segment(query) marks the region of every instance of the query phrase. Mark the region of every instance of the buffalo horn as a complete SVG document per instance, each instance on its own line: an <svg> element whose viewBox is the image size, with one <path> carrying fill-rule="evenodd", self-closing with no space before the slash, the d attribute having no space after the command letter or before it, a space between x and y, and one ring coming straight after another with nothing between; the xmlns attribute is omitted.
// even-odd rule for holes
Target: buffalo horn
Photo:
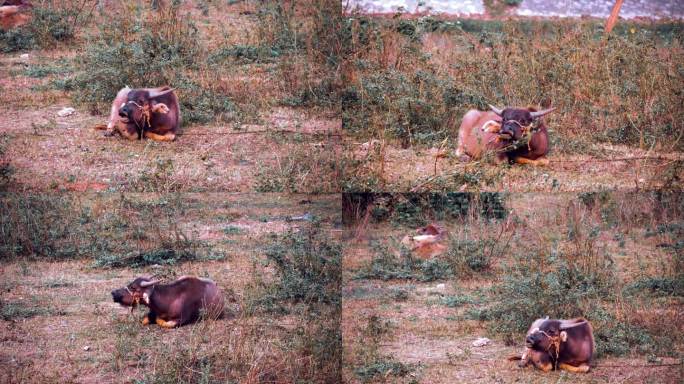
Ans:
<svg viewBox="0 0 684 384"><path fill-rule="evenodd" d="M140 283L140 286L143 288L145 288L153 285L159 283L159 280L153 280L151 281L145 281Z"/></svg>
<svg viewBox="0 0 684 384"><path fill-rule="evenodd" d="M490 104L488 104L491 110L499 116L501 116L503 112L503 110L496 107Z"/></svg>
<svg viewBox="0 0 684 384"><path fill-rule="evenodd" d="M540 111L532 112L530 114L533 119L536 119L545 115L555 110L557 108L553 107L551 108Z"/></svg>

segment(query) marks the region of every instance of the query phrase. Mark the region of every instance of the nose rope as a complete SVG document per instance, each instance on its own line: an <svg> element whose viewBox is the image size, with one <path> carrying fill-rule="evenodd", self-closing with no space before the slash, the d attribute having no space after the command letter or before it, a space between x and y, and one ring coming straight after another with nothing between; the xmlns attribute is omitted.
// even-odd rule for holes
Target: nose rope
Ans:
<svg viewBox="0 0 684 384"><path fill-rule="evenodd" d="M131 311L132 312L134 307L140 304L140 297L135 295L128 287L129 286L125 286L126 291L130 294L133 298L134 305L132 306Z"/></svg>
<svg viewBox="0 0 684 384"><path fill-rule="evenodd" d="M560 346L561 342L560 340L560 336L553 337L549 335L545 332L540 330L539 332L550 340L550 344L547 348L547 352L552 359L554 364L554 370L558 370L558 362ZM555 358L553 355L551 349L553 348L555 353Z"/></svg>
<svg viewBox="0 0 684 384"><path fill-rule="evenodd" d="M134 117L133 120L135 122L136 126L140 132L141 138L144 132L146 126L151 128L150 120L151 116L150 106L148 105L142 106L132 100L127 102L127 104L133 104L141 110L142 118L142 128L139 121Z"/></svg>
<svg viewBox="0 0 684 384"><path fill-rule="evenodd" d="M532 138L532 135L538 131L537 121L533 121L527 125L523 125L519 121L515 120L508 120L505 122L512 122L516 124L521 128L522 136L519 141L524 139L527 145L529 151L531 151L530 143ZM519 147L512 144L513 147ZM502 124L503 126L503 121Z"/></svg>

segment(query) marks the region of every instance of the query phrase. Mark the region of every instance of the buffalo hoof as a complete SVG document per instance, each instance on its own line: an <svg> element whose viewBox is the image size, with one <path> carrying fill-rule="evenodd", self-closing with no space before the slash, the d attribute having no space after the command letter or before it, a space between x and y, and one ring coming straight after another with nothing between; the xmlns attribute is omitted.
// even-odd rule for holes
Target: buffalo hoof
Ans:
<svg viewBox="0 0 684 384"><path fill-rule="evenodd" d="M166 321L158 318L157 320L156 318L156 323L160 326L168 329L176 327L179 324L175 321Z"/></svg>

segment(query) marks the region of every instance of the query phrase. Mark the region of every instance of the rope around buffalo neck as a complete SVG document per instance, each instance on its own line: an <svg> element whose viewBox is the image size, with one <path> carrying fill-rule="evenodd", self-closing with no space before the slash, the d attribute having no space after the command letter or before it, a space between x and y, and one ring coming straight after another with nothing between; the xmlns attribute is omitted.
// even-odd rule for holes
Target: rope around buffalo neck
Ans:
<svg viewBox="0 0 684 384"><path fill-rule="evenodd" d="M560 351L561 338L558 336L553 337L549 335L545 332L540 330L539 332L541 333L551 341L547 349L547 352L551 358L553 362L554 366L554 370L558 370L558 362ZM551 349L553 348L555 353L555 358L553 355Z"/></svg>
<svg viewBox="0 0 684 384"><path fill-rule="evenodd" d="M138 297L127 287L129 286L125 286L126 291L133 297L133 304L131 307L131 312L132 314L134 310L140 302L140 297Z"/></svg>
<svg viewBox="0 0 684 384"><path fill-rule="evenodd" d="M139 121L134 118L133 119L137 127L140 131L142 136L144 133L145 127L151 127L150 121L151 117L151 109L149 105L142 106L138 104L134 101L128 101L129 104L133 104L141 110L143 123L141 128Z"/></svg>

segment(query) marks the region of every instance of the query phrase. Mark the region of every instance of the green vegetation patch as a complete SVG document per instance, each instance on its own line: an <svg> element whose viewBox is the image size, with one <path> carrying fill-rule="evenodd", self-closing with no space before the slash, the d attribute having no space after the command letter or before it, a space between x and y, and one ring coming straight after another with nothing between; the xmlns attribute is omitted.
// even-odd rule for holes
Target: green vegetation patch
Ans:
<svg viewBox="0 0 684 384"><path fill-rule="evenodd" d="M348 36L349 63L346 89L342 91L343 127L347 132L361 138L384 138L396 140L404 147L416 144L436 145L445 140L454 145L460 120L469 109L488 110L487 103L499 106L553 106L558 109L546 118L553 147L564 152L584 151L587 145L575 145L598 141L644 147L657 145L682 151L683 140L674 140L682 130L682 113L678 107L684 103L681 85L684 81L682 35L682 23L620 23L610 36L604 36L602 23L588 20L443 20L434 17L381 19L355 15L346 20L344 33ZM649 100L650 109L643 110L643 100Z"/></svg>

